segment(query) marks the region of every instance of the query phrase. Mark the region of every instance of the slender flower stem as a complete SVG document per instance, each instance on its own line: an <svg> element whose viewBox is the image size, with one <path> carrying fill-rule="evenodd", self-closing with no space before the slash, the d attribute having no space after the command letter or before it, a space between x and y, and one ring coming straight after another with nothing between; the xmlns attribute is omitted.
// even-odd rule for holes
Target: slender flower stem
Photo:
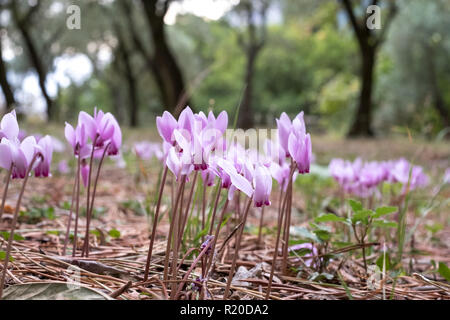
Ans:
<svg viewBox="0 0 450 320"><path fill-rule="evenodd" d="M172 241L173 232L176 215L178 208L179 201L181 197L181 192L186 180L186 176L184 174L181 179L182 179L179 187L177 193L175 202L173 207L172 208L172 217L171 221L167 238L166 254L165 258L164 269L164 273L163 277L164 281L167 281L168 277L169 260L170 252Z"/></svg>
<svg viewBox="0 0 450 320"><path fill-rule="evenodd" d="M94 139L92 146L92 149L90 157L89 168L88 180L87 187L87 191L86 212L86 230L85 237L82 250L82 256L83 258L85 254L86 242L90 240L85 238L89 238L89 229L90 219L89 215L90 211L90 192L91 182L93 167L93 162L96 143L98 138L98 134L97 134Z"/></svg>
<svg viewBox="0 0 450 320"><path fill-rule="evenodd" d="M15 227L18 219L18 215L20 210L20 206L27 182L34 164L38 157L42 157L41 153L36 153L27 169L20 193L17 201L15 210L8 241L5 258L0 283L0 300L3 293L3 289L5 281L6 273L10 257L10 253L14 236Z"/></svg>
<svg viewBox="0 0 450 320"><path fill-rule="evenodd" d="M288 250L289 246L290 228L291 223L292 203L292 184L288 191L287 205L285 215L286 216L285 223L283 247L282 269L283 274L287 276L287 266Z"/></svg>
<svg viewBox="0 0 450 320"><path fill-rule="evenodd" d="M258 242L257 240L258 245L261 245L262 241L262 230L263 226L264 212L265 207L264 205L261 209L261 213L259 226L258 237Z"/></svg>
<svg viewBox="0 0 450 320"><path fill-rule="evenodd" d="M219 235L224 216L228 206L229 201L228 198L227 199L221 212L217 226L213 241L211 248L211 257L208 264L206 268L205 277L209 271L212 266L215 254L215 249Z"/></svg>
<svg viewBox="0 0 450 320"><path fill-rule="evenodd" d="M187 203L180 230L179 231L179 235L178 248L180 247L182 240L182 239L187 222L188 218L193 195L196 185L198 175L198 171L195 171L194 177L189 195L188 201L185 203Z"/></svg>
<svg viewBox="0 0 450 320"><path fill-rule="evenodd" d="M217 191L217 194L215 199L213 213L212 215L210 229L208 234L212 234L213 231L215 218L217 210L219 198L220 198L221 189L222 189L221 185L221 181L219 181L219 187Z"/></svg>
<svg viewBox="0 0 450 320"><path fill-rule="evenodd" d="M289 192L286 193L284 199L282 196L283 192L280 192L280 207L278 218L277 232L277 236L275 244L274 254L272 262L270 277L269 278L267 291L266 296L266 300L270 298L271 289L273 278L276 262L278 255L278 251L280 239L281 231L283 224L284 213L286 209L287 201L289 196ZM290 178L288 186L287 190L288 189L289 190L292 183L292 178L290 174ZM282 202L281 200L282 198L283 200Z"/></svg>
<svg viewBox="0 0 450 320"><path fill-rule="evenodd" d="M66 233L64 241L63 251L62 255L65 256L70 232L70 228L73 214L73 210L75 202L75 195L76 191L77 181L79 177L79 168L78 166L77 173L74 183L72 192L71 205L70 209L69 216Z"/></svg>
<svg viewBox="0 0 450 320"><path fill-rule="evenodd" d="M86 228L86 233L83 252L84 252L87 258L89 255L89 234L90 224L93 212L94 204L98 181L102 165L108 149L110 145L110 143L108 143L104 149L102 156L99 163L94 184L93 192L91 202L89 207L89 211L88 216ZM90 167L90 171L91 173L91 169Z"/></svg>
<svg viewBox="0 0 450 320"><path fill-rule="evenodd" d="M6 198L8 189L11 176L12 168L13 168L13 164L12 163L8 171L7 172L7 176L5 185L3 193L1 206L0 211L0 220L3 214L6 201Z"/></svg>
<svg viewBox="0 0 450 320"><path fill-rule="evenodd" d="M252 197L248 199L248 201L247 206L245 210L244 215L242 219L242 225L239 230L236 238L235 245L235 255L234 253L232 264L228 278L226 288L224 293L223 300L226 300L228 296L232 280L236 266L236 263L239 252L241 239L245 225L252 200L253 197Z"/></svg>
<svg viewBox="0 0 450 320"><path fill-rule="evenodd" d="M205 182L203 189L202 200L202 230L206 229L205 228L206 218L205 214L206 208L206 192L207 186ZM208 181L209 177L209 173L206 174L206 180L204 181ZM204 236L202 236L202 242L204 242Z"/></svg>
<svg viewBox="0 0 450 320"><path fill-rule="evenodd" d="M78 224L79 218L80 188L80 178L81 158L79 154L78 158L77 169L77 173L76 186L77 184L76 191L76 210L74 231L73 248L72 253L72 257L75 257L77 248L78 234Z"/></svg>
<svg viewBox="0 0 450 320"><path fill-rule="evenodd" d="M289 197L287 200L286 217L285 221L284 234L283 255L282 264L282 271L286 276L287 270L287 259L289 243L290 229L291 220L292 204L292 192L293 184L292 182L294 171L295 173L296 165L292 160L291 164L291 168L290 172L289 179L287 194Z"/></svg>
<svg viewBox="0 0 450 320"><path fill-rule="evenodd" d="M177 298L179 293L182 289L192 271L196 265L197 265L200 260L206 253L211 246L212 245L212 241L216 239L214 238L209 241L209 242L200 253L193 262L183 278L177 289L171 297L170 299L173 300Z"/></svg>
<svg viewBox="0 0 450 320"><path fill-rule="evenodd" d="M98 137L98 135L95 136L93 143L89 163L89 171L87 188L87 192L86 211L86 218L88 219L89 210L90 200L90 193L91 179L93 167L93 161L95 149L95 147Z"/></svg>
<svg viewBox="0 0 450 320"><path fill-rule="evenodd" d="M162 197L167 176L168 168L169 167L165 166L160 186L159 191L159 193L157 203L155 211L154 219L149 247L146 264L144 276L144 282L148 280L149 269L151 260L153 247L156 233L156 229L159 218L159 214Z"/></svg>
<svg viewBox="0 0 450 320"><path fill-rule="evenodd" d="M181 202L180 200L181 205L179 205L178 215L178 217L176 211L174 214L174 219L175 221L173 233L173 245L172 262L171 266L172 276L172 280L175 281L177 278L177 269L179 252L178 248L179 238L179 229L182 222L181 220L182 216L182 206L184 197L185 185L186 184L183 184L181 190ZM172 285L172 294L176 289L176 282L173 282Z"/></svg>

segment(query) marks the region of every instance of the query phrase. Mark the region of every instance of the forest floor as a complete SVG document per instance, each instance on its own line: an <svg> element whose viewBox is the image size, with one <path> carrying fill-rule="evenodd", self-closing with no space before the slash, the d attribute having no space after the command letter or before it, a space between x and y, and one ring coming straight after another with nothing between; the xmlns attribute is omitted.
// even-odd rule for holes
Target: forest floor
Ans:
<svg viewBox="0 0 450 320"><path fill-rule="evenodd" d="M37 283L44 285L37 289L23 287L10 293L6 298L42 298L46 293L50 299L58 299L61 288L49 290L48 283L72 284L77 281L83 286L95 289L104 298L108 296L118 299L167 299L171 286L161 282L169 221L167 212L170 208L170 178L162 207L163 218L158 226L149 280L144 283L143 278L149 241L151 218L142 213L136 204L143 203L147 197L154 198L160 166L153 162L138 172L124 168L118 168L109 160L102 171L95 201L96 217L92 220L89 258L62 256L64 237L66 230L74 176L54 173L53 177L42 179L31 178L22 205L24 209L15 232L19 237L13 242L12 259L7 272L7 290L18 284ZM423 221L412 203L407 215L407 231L418 225L405 249L399 272L389 272L383 277L372 268L364 270L360 247L340 253L321 271L331 275L329 279L313 277L314 268L303 268L302 272L295 271L303 261L294 255L289 258L290 269L287 274L275 273L271 299L450 299L450 286L437 271L439 261L450 266L450 212L448 203L439 209L431 210ZM447 142L440 143L410 142L406 139L356 140L351 141L327 137L316 137L313 142L313 149L319 164L327 164L332 157L353 158L360 154L366 159L395 159L402 156L424 166L426 172L432 177L430 187L417 194L417 203L431 198L434 191L433 183L439 181L445 168L450 167L450 149ZM278 201L278 190L272 196L272 205L265 211L263 239L259 242L257 232L261 212L252 208L245 231L237 264L243 277L232 285L231 299L264 299L274 248ZM220 253L208 284L207 299L221 300L230 268L234 242L233 237ZM294 189L292 226L307 226L311 220L307 210L311 195L303 196L302 188ZM13 181L9 191L6 210L0 222L0 230L8 232L15 203L20 187L20 181ZM382 249L384 240L376 239L368 257L369 265L373 266ZM321 188L321 194L332 197L338 195L335 185ZM181 278L192 263L190 258L183 261L179 271ZM74 298L100 298L91 292L78 292ZM81 215L79 225L80 238L84 236L85 217ZM448 187L440 196L442 200L450 198L450 191ZM183 298L195 298L195 293L186 289ZM0 237L0 252L7 242ZM395 243L387 243L388 250L395 250ZM218 241L218 249L226 237L225 233ZM134 133L128 142L142 135ZM84 192L80 207L85 205ZM193 273L198 273L200 267L196 267ZM438 226L436 230L431 230L431 226ZM230 219L231 226L237 221ZM82 247L82 238L77 245ZM142 170L147 174L146 180Z"/></svg>

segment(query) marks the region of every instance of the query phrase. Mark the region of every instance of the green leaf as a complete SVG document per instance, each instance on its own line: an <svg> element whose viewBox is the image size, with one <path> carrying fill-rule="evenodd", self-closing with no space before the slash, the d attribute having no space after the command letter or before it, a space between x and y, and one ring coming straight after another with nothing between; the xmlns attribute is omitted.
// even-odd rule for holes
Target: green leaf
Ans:
<svg viewBox="0 0 450 320"><path fill-rule="evenodd" d="M109 235L113 238L120 238L121 234L118 230L114 229L112 229L109 231Z"/></svg>
<svg viewBox="0 0 450 320"><path fill-rule="evenodd" d="M24 237L19 234L15 233L13 237L13 240L16 241L20 241L25 239ZM6 240L9 240L10 234L9 232L3 231L1 233L0 231L0 235Z"/></svg>
<svg viewBox="0 0 450 320"><path fill-rule="evenodd" d="M4 251L0 251L0 261L4 261L6 257L6 252ZM10 262L13 262L14 260L12 256L10 256L9 259Z"/></svg>
<svg viewBox="0 0 450 320"><path fill-rule="evenodd" d="M320 242L319 238L312 232L307 229L308 228L302 227L293 227L292 230L292 234L299 237L311 240L314 242Z"/></svg>
<svg viewBox="0 0 450 320"><path fill-rule="evenodd" d="M448 281L450 281L450 270L447 266L447 265L442 262L439 262L439 266L438 270L439 274L443 277Z"/></svg>
<svg viewBox="0 0 450 320"><path fill-rule="evenodd" d="M60 233L60 231L56 230L50 230L45 232L47 233L45 234L52 235L59 235Z"/></svg>
<svg viewBox="0 0 450 320"><path fill-rule="evenodd" d="M352 217L352 223L355 223L359 221L365 224L369 223L368 222L368 218L371 214L372 216L373 211L367 209L363 209L355 212L355 213Z"/></svg>
<svg viewBox="0 0 450 320"><path fill-rule="evenodd" d="M221 224L221 228L223 228L231 217L232 215L231 213L226 215L225 216Z"/></svg>
<svg viewBox="0 0 450 320"><path fill-rule="evenodd" d="M397 222L383 220L379 219L381 220L376 220L372 222L372 224L374 227L387 228L398 228L398 226Z"/></svg>
<svg viewBox="0 0 450 320"><path fill-rule="evenodd" d="M330 213L326 214L323 214L315 218L314 220L316 223L329 222L345 222L346 220L345 218L337 216L337 215Z"/></svg>
<svg viewBox="0 0 450 320"><path fill-rule="evenodd" d="M101 235L100 231L96 230L91 230L90 233L95 235L96 237L100 238L101 236Z"/></svg>
<svg viewBox="0 0 450 320"><path fill-rule="evenodd" d="M376 209L375 214L372 215L375 219L388 214L394 213L394 212L398 211L398 208L393 206L387 206L383 207L380 207Z"/></svg>
<svg viewBox="0 0 450 320"><path fill-rule="evenodd" d="M314 232L319 239L325 242L329 241L331 238L331 233L327 231L321 230L314 230Z"/></svg>
<svg viewBox="0 0 450 320"><path fill-rule="evenodd" d="M361 202L350 199L348 200L350 201L348 201L350 205L354 212L355 212L359 211L363 209L362 203Z"/></svg>

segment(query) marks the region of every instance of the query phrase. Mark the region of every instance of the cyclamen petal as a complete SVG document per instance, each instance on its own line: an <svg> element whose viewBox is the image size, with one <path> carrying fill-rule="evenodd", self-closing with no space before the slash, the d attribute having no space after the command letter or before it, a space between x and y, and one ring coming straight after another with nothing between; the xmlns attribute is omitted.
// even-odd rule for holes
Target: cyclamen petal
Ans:
<svg viewBox="0 0 450 320"><path fill-rule="evenodd" d="M223 169L229 176L233 185L238 189L244 193L249 197L253 196L254 191L252 186L250 182L245 178L239 174L238 174L236 170L229 161L223 159L219 159L217 163L217 165Z"/></svg>
<svg viewBox="0 0 450 320"><path fill-rule="evenodd" d="M5 140L2 140L1 144L0 142L0 167L1 167L7 170L10 170L12 162L13 162L13 155L12 155L10 146L6 143L5 144Z"/></svg>
<svg viewBox="0 0 450 320"><path fill-rule="evenodd" d="M93 117L87 113L83 111L82 110L79 114L78 121L79 126L84 125L86 132L87 136L93 141L94 141L97 135L97 126L95 121Z"/></svg>
<svg viewBox="0 0 450 320"><path fill-rule="evenodd" d="M174 140L173 141L172 135L173 131L177 128L178 124L174 117L168 112L164 110L162 117L157 117L156 119L157 129L162 139L171 144Z"/></svg>
<svg viewBox="0 0 450 320"><path fill-rule="evenodd" d="M2 135L11 140L17 138L19 133L19 126L18 124L16 114L14 109L13 111L4 115L0 123L0 131Z"/></svg>
<svg viewBox="0 0 450 320"><path fill-rule="evenodd" d="M81 167L81 172L82 182L85 188L86 186L87 188L89 178L89 174L90 168L88 164L84 162L83 163Z"/></svg>

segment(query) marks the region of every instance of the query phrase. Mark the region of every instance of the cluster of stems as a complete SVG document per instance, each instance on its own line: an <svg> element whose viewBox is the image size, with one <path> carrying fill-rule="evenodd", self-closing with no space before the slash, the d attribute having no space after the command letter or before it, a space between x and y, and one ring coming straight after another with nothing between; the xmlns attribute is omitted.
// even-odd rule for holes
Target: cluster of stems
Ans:
<svg viewBox="0 0 450 320"><path fill-rule="evenodd" d="M92 174L94 154L96 150L95 148L97 137L93 142L89 165L89 171L87 184L86 215L86 222L85 235L81 255L83 257L89 257L89 245L90 225L93 213L95 196L96 196L97 186L103 162L107 153L110 143L105 146L98 165L95 178L92 184ZM75 221L73 241L72 257L75 257L78 249L78 227L79 219L80 197L80 189L81 167L82 161L86 161L79 156L77 158L77 167L72 194L72 198L67 227L63 248L63 255L66 255L67 247L70 234L70 230L73 213L74 203L75 205ZM91 193L91 186L93 183L93 189Z"/></svg>
<svg viewBox="0 0 450 320"><path fill-rule="evenodd" d="M17 222L21 204L22 200L29 177L34 165L36 161L39 157L43 158L42 154L38 152L34 156L27 169L17 201L12 222L11 224L5 257L3 264L3 266L0 283L0 299L2 298L8 265L9 263L12 244L14 238L14 234ZM7 180L3 194L2 202L1 206L0 219L4 210L7 193L8 189L12 167L7 171Z"/></svg>

